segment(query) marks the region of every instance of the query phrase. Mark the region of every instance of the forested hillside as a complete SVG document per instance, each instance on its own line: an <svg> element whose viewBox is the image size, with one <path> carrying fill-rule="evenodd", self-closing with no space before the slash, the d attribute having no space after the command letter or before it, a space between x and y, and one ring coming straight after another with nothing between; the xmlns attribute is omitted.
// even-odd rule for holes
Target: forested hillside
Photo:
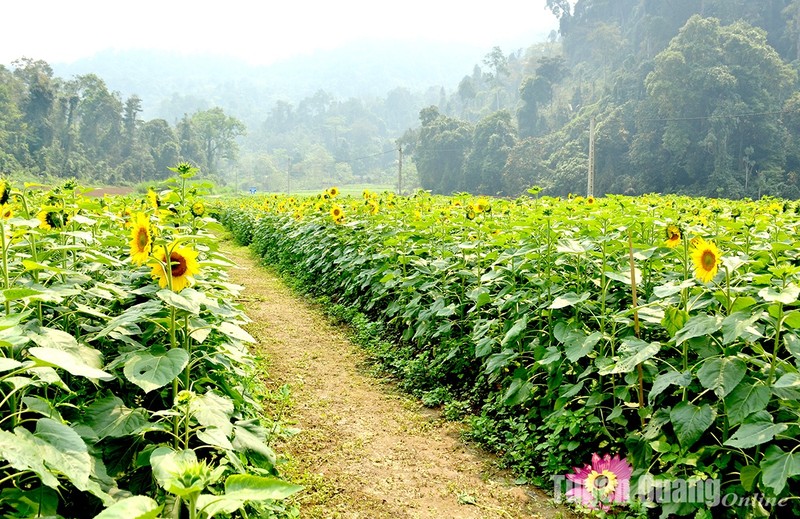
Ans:
<svg viewBox="0 0 800 519"><path fill-rule="evenodd" d="M800 135L800 95L797 91L797 61L800 54L800 2L785 0L722 0L653 2L644 0L549 0L548 5L560 20L560 43L530 47L522 59L489 56L490 73L466 75L446 104L421 114L421 129L407 140L416 144L415 153L423 187L439 192L462 190L514 196L530 185L540 185L550 194L585 193L588 167L590 119L596 118L596 193L674 192L732 197L758 197L764 194L796 198L800 195L798 175L800 164L796 143ZM504 113L477 114L474 106L492 106L492 91Z"/></svg>
<svg viewBox="0 0 800 519"><path fill-rule="evenodd" d="M595 119L595 194L669 192L738 198L764 195L800 198L800 95L797 72L800 55L800 0L677 0L661 2L642 0L548 0L548 8L560 19L560 31L545 41L512 52L495 47L453 84L422 86L397 77L396 55L373 48L370 55L385 53L386 67L343 60L323 71L283 65L285 74L267 77L225 76L199 90L188 70L179 71L186 83L186 92L159 92L164 118L142 119L142 97L112 91L98 75L87 73L59 79L47 63L24 59L0 71L0 168L5 175L20 171L41 175L87 178L97 182L130 183L161 178L176 160L189 160L223 183L274 191L368 182L394 183L401 147L406 190L420 187L440 194L461 191L514 197L537 185L552 195L585 194L589 162L590 122ZM350 95L344 86L349 78L353 92L373 74L395 82L384 94ZM335 77L338 82L308 91L312 76ZM131 68L131 88L137 84Z"/></svg>

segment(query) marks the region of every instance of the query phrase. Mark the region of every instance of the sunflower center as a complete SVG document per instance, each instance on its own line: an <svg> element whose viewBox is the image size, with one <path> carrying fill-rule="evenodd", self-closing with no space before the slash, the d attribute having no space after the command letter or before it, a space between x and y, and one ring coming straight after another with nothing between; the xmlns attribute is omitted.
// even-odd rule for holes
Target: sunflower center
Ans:
<svg viewBox="0 0 800 519"><path fill-rule="evenodd" d="M173 252L170 257L171 263L171 274L173 278L177 278L182 276L186 273L187 269L187 265L186 260L182 255L176 252Z"/></svg>
<svg viewBox="0 0 800 519"><path fill-rule="evenodd" d="M147 230L144 228L139 228L137 236L137 244L140 250L144 250L147 246L149 242L149 236Z"/></svg>
<svg viewBox="0 0 800 519"><path fill-rule="evenodd" d="M711 270L715 267L717 259L713 251L706 249L708 250L704 250L701 256L701 264L703 268L707 271Z"/></svg>

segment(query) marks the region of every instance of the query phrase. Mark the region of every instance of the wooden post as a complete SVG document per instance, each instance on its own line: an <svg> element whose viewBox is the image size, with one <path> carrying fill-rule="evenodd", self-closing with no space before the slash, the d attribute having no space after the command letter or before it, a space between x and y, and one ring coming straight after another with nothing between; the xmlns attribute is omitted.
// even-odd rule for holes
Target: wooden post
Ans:
<svg viewBox="0 0 800 519"><path fill-rule="evenodd" d="M398 151L399 155L398 164L398 196L402 196L402 168L403 154L402 145L398 145Z"/></svg>
<svg viewBox="0 0 800 519"><path fill-rule="evenodd" d="M587 197L593 197L594 195L595 160L595 118L593 115L590 121L589 146L589 150L587 192Z"/></svg>

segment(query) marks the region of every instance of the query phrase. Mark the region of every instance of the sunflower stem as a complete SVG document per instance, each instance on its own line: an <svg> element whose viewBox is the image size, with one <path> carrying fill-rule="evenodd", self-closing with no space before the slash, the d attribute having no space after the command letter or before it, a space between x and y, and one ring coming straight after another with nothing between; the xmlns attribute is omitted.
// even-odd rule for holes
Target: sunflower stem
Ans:
<svg viewBox="0 0 800 519"><path fill-rule="evenodd" d="M632 232L630 228L628 230L628 245L632 299L634 322L634 330L637 338L641 339L640 326L638 312L638 299L637 294L635 264L634 259L632 237ZM637 363L638 383L638 402L640 411L644 407L643 367L641 363ZM644 416L640 413L641 427L645 426Z"/></svg>
<svg viewBox="0 0 800 519"><path fill-rule="evenodd" d="M10 288L10 279L8 271L8 253L5 229L5 222L0 220L0 246L2 246L2 257L3 279L3 290ZM5 303L5 311L6 315L10 315L10 302L6 300Z"/></svg>

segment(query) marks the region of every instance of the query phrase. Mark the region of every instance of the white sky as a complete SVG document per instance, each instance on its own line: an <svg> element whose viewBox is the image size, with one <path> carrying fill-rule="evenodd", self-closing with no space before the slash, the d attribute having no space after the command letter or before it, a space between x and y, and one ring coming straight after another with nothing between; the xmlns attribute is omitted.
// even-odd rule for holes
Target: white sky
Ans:
<svg viewBox="0 0 800 519"><path fill-rule="evenodd" d="M13 0L2 3L3 28L0 32L0 64L6 65L23 56L55 63L70 62L106 49L161 49L185 53L211 53L238 57L254 64L264 64L321 49L331 49L349 42L368 39L442 41L490 48L497 44L506 51L540 41L543 34L557 28L557 21L545 7L545 0L446 0L404 0L397 2L354 0L291 0L272 3L261 0L229 0L214 2L206 0L139 0L132 2L117 0Z"/></svg>

